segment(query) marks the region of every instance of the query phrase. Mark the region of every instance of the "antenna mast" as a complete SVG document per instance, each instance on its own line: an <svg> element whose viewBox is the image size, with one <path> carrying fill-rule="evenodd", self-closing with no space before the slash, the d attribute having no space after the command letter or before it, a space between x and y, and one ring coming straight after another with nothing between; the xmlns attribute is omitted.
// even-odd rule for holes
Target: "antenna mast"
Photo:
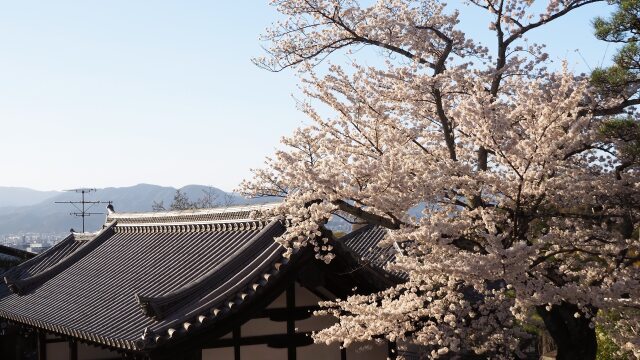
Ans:
<svg viewBox="0 0 640 360"><path fill-rule="evenodd" d="M93 215L105 214L98 212L90 212L90 209L97 204L103 203L108 204L112 204L112 201L90 201L85 199L85 195L89 193L97 191L95 188L79 188L66 190L63 191L81 193L81 201L57 201L54 203L61 204L70 204L74 206L77 210L76 212L71 212L70 215L76 216L82 218L82 232L85 233L85 217Z"/></svg>

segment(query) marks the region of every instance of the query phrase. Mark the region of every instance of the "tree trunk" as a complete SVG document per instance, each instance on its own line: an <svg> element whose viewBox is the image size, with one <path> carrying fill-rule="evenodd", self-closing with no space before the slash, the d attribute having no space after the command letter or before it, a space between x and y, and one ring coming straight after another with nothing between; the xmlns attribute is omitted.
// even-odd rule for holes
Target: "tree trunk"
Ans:
<svg viewBox="0 0 640 360"><path fill-rule="evenodd" d="M550 311L547 311L544 306L537 307L537 312L542 318L545 324L547 330L553 339L557 347L557 360L592 360L596 359L597 343L595 329L589 327L590 321L581 313L576 305L564 302L559 305L554 305ZM577 318L574 316L577 312L581 315Z"/></svg>

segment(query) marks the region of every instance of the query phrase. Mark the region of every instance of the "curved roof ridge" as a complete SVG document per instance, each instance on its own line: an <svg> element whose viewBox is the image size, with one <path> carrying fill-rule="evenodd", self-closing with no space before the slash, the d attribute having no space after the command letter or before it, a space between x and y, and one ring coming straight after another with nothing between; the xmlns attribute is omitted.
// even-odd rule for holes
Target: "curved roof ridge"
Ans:
<svg viewBox="0 0 640 360"><path fill-rule="evenodd" d="M111 213L107 216L106 223L108 224L116 221L121 224L130 224L134 225L141 224L154 224L158 225L163 224L192 223L215 222L224 222L257 220L256 213L261 213L267 215L268 211L276 207L278 203L269 203L269 204L237 206L216 208L184 210L157 212L125 213ZM265 216L265 217L272 218L272 216Z"/></svg>
<svg viewBox="0 0 640 360"><path fill-rule="evenodd" d="M15 280L19 280L20 278L19 274L24 270L29 268L35 264L40 262L48 256L57 252L61 248L63 248L68 245L69 242L75 241L74 234L72 233L50 248L41 253L34 257L12 268L4 273L3 276L4 281L7 282L7 279Z"/></svg>
<svg viewBox="0 0 640 360"><path fill-rule="evenodd" d="M268 243L272 243L275 234L284 231L281 222L277 220L273 220L251 239L235 250L234 254L210 270L199 279L169 293L161 296L148 296L140 294L134 294L145 315L152 317L157 320L161 320L168 314L180 307L180 305L191 301L190 297L200 289L216 283L222 278L226 278L230 274L221 272L225 268L233 268L230 270L235 270L238 266L247 261L246 256L252 254L245 254L252 249L262 249L268 246ZM248 261L253 261L257 258L253 258ZM262 252L258 257L263 256Z"/></svg>
<svg viewBox="0 0 640 360"><path fill-rule="evenodd" d="M114 232L115 222L99 232L92 240L88 240L86 244L63 259L54 265L35 275L21 279L14 280L8 276L4 277L5 282L10 290L15 294L22 295L39 286L55 276L82 258L110 237ZM72 234L64 240L74 238Z"/></svg>
<svg viewBox="0 0 640 360"><path fill-rule="evenodd" d="M32 258L36 256L37 254L31 252L16 248L8 246L2 245L0 243L0 253L19 258L22 260L27 260Z"/></svg>

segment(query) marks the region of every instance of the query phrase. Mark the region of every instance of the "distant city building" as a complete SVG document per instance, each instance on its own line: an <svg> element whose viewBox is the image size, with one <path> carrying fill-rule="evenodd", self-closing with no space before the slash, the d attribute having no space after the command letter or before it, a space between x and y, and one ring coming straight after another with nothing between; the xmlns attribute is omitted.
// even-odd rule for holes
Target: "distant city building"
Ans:
<svg viewBox="0 0 640 360"><path fill-rule="evenodd" d="M376 360L395 356L395 344L371 341L363 351L313 343L310 333L333 324L334 318L313 316L319 301L345 297L354 293L369 293L386 288L402 280L402 275L385 272L384 265L394 257L393 247L382 249L375 246L385 233L372 227L360 228L335 244L336 257L329 265L315 259L313 248L301 248L288 258L284 257L285 249L273 240L286 230L286 222L278 218L262 219L252 215L267 209L269 205L157 213L109 214L104 229L95 234L73 233L50 249L3 274L7 285L0 285L0 318L33 332L37 338L37 350L33 356L40 360L155 359L234 359L323 359ZM1 354L3 359L15 359L9 354Z"/></svg>
<svg viewBox="0 0 640 360"><path fill-rule="evenodd" d="M26 251L38 254L43 252L51 247L52 246L41 244L43 243L32 243L27 246Z"/></svg>
<svg viewBox="0 0 640 360"><path fill-rule="evenodd" d="M43 252L60 241L67 236L55 233L28 233L26 234L6 234L0 237L0 245L4 245L9 247L37 253Z"/></svg>

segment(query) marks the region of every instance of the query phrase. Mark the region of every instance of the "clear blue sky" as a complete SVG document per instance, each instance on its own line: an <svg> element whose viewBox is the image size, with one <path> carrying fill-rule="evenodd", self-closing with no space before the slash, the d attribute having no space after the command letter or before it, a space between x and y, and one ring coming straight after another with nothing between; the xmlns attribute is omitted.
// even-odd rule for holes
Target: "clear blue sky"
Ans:
<svg viewBox="0 0 640 360"><path fill-rule="evenodd" d="M292 72L272 73L256 68L249 59L261 53L259 34L278 16L267 0L222 1L99 0L13 1L1 0L0 6L0 186L22 186L45 190L86 186L99 187L132 185L143 182L177 187L189 184L207 184L231 191L277 147L280 137L290 133L306 119L296 109L291 94L296 92L296 80ZM574 51L577 47L590 66L599 64L606 50L608 59L614 50L593 39L590 21L594 16L609 12L608 8L598 5L581 11L532 36L532 40L547 43L553 59L567 58L577 71L588 71L585 61ZM487 24L467 9L463 9L463 28L478 34L486 32Z"/></svg>

